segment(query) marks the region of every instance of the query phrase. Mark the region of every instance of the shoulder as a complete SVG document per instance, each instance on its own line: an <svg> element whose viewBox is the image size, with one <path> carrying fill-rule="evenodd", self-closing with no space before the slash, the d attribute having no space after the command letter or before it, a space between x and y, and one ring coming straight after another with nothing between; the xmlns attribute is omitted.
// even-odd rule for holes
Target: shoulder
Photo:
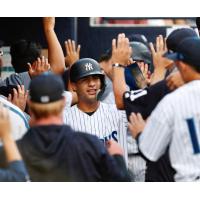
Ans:
<svg viewBox="0 0 200 200"><path fill-rule="evenodd" d="M0 102L8 108L8 110L12 112L12 113L19 114L25 117L23 112L16 106L1 96L0 97Z"/></svg>
<svg viewBox="0 0 200 200"><path fill-rule="evenodd" d="M118 110L116 104L110 104L102 103L101 101L100 106L100 107L103 111L109 113L107 114L111 113L110 114L118 116L118 115L122 116L120 115L125 115L125 110Z"/></svg>
<svg viewBox="0 0 200 200"><path fill-rule="evenodd" d="M69 91L64 91L63 96L65 97L66 105L65 103L65 108L67 108L71 106L72 104L72 93Z"/></svg>
<svg viewBox="0 0 200 200"><path fill-rule="evenodd" d="M109 111L117 111L117 109L116 104L109 104L101 102L100 103L100 104L99 108Z"/></svg>
<svg viewBox="0 0 200 200"><path fill-rule="evenodd" d="M178 103L183 100L184 100L185 95L186 96L188 96L188 94L195 91L196 89L199 93L200 89L200 81L194 81L190 82L184 85L167 95L163 98L163 102L167 103L171 104L170 103L174 105L174 104Z"/></svg>
<svg viewBox="0 0 200 200"><path fill-rule="evenodd" d="M72 105L74 106L65 106L64 112L68 112L66 113L70 112L74 112L79 110L78 109L77 105Z"/></svg>

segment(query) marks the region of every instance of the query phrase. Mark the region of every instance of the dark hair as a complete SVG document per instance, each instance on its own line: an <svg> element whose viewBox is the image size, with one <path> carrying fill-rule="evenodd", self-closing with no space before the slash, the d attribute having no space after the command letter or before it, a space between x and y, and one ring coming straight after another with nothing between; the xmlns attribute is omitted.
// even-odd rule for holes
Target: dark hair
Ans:
<svg viewBox="0 0 200 200"><path fill-rule="evenodd" d="M10 52L12 60L12 64L16 72L18 73L22 72L27 71L27 63L29 63L33 64L34 61L37 60L38 56L39 58L41 54L41 47L40 45L30 41L24 40L19 40L17 41L11 45L11 49Z"/></svg>
<svg viewBox="0 0 200 200"><path fill-rule="evenodd" d="M100 56L99 61L99 62L108 61L111 59L112 55L112 49L108 49L105 53Z"/></svg>

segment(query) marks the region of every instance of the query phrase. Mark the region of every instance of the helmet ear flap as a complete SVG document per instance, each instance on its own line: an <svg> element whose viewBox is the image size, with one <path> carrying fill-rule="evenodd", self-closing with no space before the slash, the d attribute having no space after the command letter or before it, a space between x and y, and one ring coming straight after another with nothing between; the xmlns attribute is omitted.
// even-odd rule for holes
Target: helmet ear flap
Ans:
<svg viewBox="0 0 200 200"><path fill-rule="evenodd" d="M105 80L105 76L100 76L101 84L101 89L97 95L97 100L99 100L103 94L105 90L106 86Z"/></svg>

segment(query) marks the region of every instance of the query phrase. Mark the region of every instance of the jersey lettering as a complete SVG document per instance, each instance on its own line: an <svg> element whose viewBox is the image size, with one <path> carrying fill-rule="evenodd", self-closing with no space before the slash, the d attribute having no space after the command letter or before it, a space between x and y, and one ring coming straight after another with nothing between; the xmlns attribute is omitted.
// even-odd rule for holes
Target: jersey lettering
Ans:
<svg viewBox="0 0 200 200"><path fill-rule="evenodd" d="M196 130L194 120L193 118L189 118L191 119L186 119L186 120L188 127L189 131L192 144L193 148L193 150L194 154L196 154L200 153L200 151L199 142L198 142Z"/></svg>
<svg viewBox="0 0 200 200"><path fill-rule="evenodd" d="M118 142L117 135L117 131L113 131L112 133L107 136L103 137L105 138L100 138L100 140L104 143L108 141L108 140L112 140L112 139L117 142Z"/></svg>

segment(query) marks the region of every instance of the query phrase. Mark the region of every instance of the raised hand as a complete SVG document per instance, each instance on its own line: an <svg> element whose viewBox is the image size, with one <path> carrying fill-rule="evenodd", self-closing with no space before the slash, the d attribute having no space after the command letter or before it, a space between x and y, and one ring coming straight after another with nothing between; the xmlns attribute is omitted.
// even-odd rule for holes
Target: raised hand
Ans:
<svg viewBox="0 0 200 200"><path fill-rule="evenodd" d="M29 63L28 62L29 70L29 74L31 78L32 78L41 74L42 73L51 69L50 66L49 62L48 64L48 59L43 56L41 57L43 58L38 58L37 61L35 61L32 65Z"/></svg>
<svg viewBox="0 0 200 200"><path fill-rule="evenodd" d="M8 102L9 101L18 107L23 111L25 110L27 99L28 95L28 91L25 91L24 85L17 85L17 89L13 88L13 95L9 94L8 98Z"/></svg>
<svg viewBox="0 0 200 200"><path fill-rule="evenodd" d="M164 57L163 56L165 52L166 54L167 50L166 39L164 39L162 35L159 35L156 39L156 50L154 47L152 43L150 43L150 47L153 59L154 68L156 69L160 68L158 69L163 69L163 70L170 66L173 62L168 59Z"/></svg>
<svg viewBox="0 0 200 200"><path fill-rule="evenodd" d="M130 122L128 124L129 129L133 137L135 138L142 132L144 128L146 123L142 117L140 113L134 114L136 113L131 113L130 117L129 115L129 120Z"/></svg>
<svg viewBox="0 0 200 200"><path fill-rule="evenodd" d="M70 40L65 41L65 45L66 51L67 54L65 58L65 62L66 66L72 67L70 66L77 61L78 59L79 61L80 55L80 51L81 47L79 44L76 49L76 45L75 42L76 41L72 40L68 39Z"/></svg>
<svg viewBox="0 0 200 200"><path fill-rule="evenodd" d="M112 40L112 57L111 59L113 64L116 63L118 63L125 66L128 65L130 57L132 53L132 49L129 45L129 39L125 37L125 34L123 33L121 34L119 34L117 40L115 39Z"/></svg>
<svg viewBox="0 0 200 200"><path fill-rule="evenodd" d="M147 64L143 62L139 62L137 63L141 70L146 81L146 82L148 86L151 82L151 73L148 69L148 64Z"/></svg>

